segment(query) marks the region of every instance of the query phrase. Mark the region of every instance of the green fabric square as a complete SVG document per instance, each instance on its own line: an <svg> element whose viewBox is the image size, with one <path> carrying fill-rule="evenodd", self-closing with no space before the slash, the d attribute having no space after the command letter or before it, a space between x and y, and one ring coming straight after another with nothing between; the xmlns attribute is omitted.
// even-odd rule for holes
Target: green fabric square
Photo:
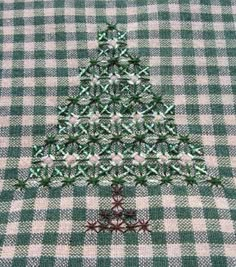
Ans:
<svg viewBox="0 0 236 267"><path fill-rule="evenodd" d="M183 66L183 74L186 75L196 75L196 67L193 65L185 65L187 66Z"/></svg>
<svg viewBox="0 0 236 267"><path fill-rule="evenodd" d="M21 25L22 27L24 24L24 18L14 18L13 21L14 25L19 26Z"/></svg>
<svg viewBox="0 0 236 267"><path fill-rule="evenodd" d="M63 8L65 4L65 1L63 0L57 0L59 1L54 1L54 7L57 8Z"/></svg>
<svg viewBox="0 0 236 267"><path fill-rule="evenodd" d="M73 246L77 246L81 245L81 246L83 245L85 240L84 241L85 233L73 232L71 234L70 241L70 245Z"/></svg>
<svg viewBox="0 0 236 267"><path fill-rule="evenodd" d="M193 39L193 32L190 30L181 30L181 35L182 39Z"/></svg>
<svg viewBox="0 0 236 267"><path fill-rule="evenodd" d="M6 169L5 170L5 177L3 178L8 179L15 179L13 178L18 176L18 169L14 168L8 168Z"/></svg>
<svg viewBox="0 0 236 267"><path fill-rule="evenodd" d="M135 257L128 257L130 258L125 258L125 267L134 266L139 266L139 259ZM100 265L103 266L110 266L108 265Z"/></svg>
<svg viewBox="0 0 236 267"><path fill-rule="evenodd" d="M35 51L34 55L35 57L35 59L45 59L45 51L43 50L39 50Z"/></svg>
<svg viewBox="0 0 236 267"><path fill-rule="evenodd" d="M148 19L148 13L138 13L137 16L137 20L140 21L148 21L149 17Z"/></svg>
<svg viewBox="0 0 236 267"><path fill-rule="evenodd" d="M152 185L154 186L148 186L148 195L151 196L157 196L161 194L161 187L157 185Z"/></svg>
<svg viewBox="0 0 236 267"><path fill-rule="evenodd" d="M222 232L216 231L208 231L207 236L208 234L208 239L210 244L223 244L224 242L224 240Z"/></svg>
<svg viewBox="0 0 236 267"><path fill-rule="evenodd" d="M55 16L55 23L57 24L61 24L65 23L65 17L63 15L59 16L57 16L59 15Z"/></svg>
<svg viewBox="0 0 236 267"><path fill-rule="evenodd" d="M160 50L160 56L163 57L171 57L172 55L172 49L171 48L167 48L161 47Z"/></svg>
<svg viewBox="0 0 236 267"><path fill-rule="evenodd" d="M84 208L74 208L72 212L72 219L75 220L80 221L84 221L86 218L86 209Z"/></svg>
<svg viewBox="0 0 236 267"><path fill-rule="evenodd" d="M48 233L46 232L43 237L43 239L42 243L45 245L52 245L57 243L58 233L51 232L53 233L48 232Z"/></svg>
<svg viewBox="0 0 236 267"><path fill-rule="evenodd" d="M110 245L112 240L112 234L109 232L103 233L101 232L97 234L97 244L100 245Z"/></svg>
<svg viewBox="0 0 236 267"><path fill-rule="evenodd" d="M108 258L101 257L97 258L97 266L111 266L111 259L109 258Z"/></svg>
<svg viewBox="0 0 236 267"><path fill-rule="evenodd" d="M160 12L162 11L158 12L158 16L159 20L165 20L169 21L170 20L170 16L169 12Z"/></svg>
<svg viewBox="0 0 236 267"><path fill-rule="evenodd" d="M36 197L38 190L38 188L29 188L25 190L24 193L24 198L27 199L32 199Z"/></svg>
<svg viewBox="0 0 236 267"><path fill-rule="evenodd" d="M3 202L9 202L13 199L14 191L12 190L5 190L1 192L0 196L0 200L2 204L6 204L6 205L8 204ZM1 217L1 212L0 215Z"/></svg>
<svg viewBox="0 0 236 267"><path fill-rule="evenodd" d="M46 69L45 68L41 68L37 67L36 69L35 67L35 77L45 77L46 75Z"/></svg>
<svg viewBox="0 0 236 267"><path fill-rule="evenodd" d="M185 106L187 107L186 108L189 115L191 114L192 115L199 114L199 105L197 104L189 104Z"/></svg>
<svg viewBox="0 0 236 267"><path fill-rule="evenodd" d="M219 167L219 175L222 177L226 177L224 178L231 177L233 176L232 172L232 168L230 167Z"/></svg>
<svg viewBox="0 0 236 267"><path fill-rule="evenodd" d="M150 219L152 220L156 220L163 219L164 217L164 208L162 207L153 207L149 209Z"/></svg>
<svg viewBox="0 0 236 267"><path fill-rule="evenodd" d="M190 231L181 231L179 234L180 238L180 242L183 243L195 243L194 233Z"/></svg>
<svg viewBox="0 0 236 267"><path fill-rule="evenodd" d="M149 34L147 30L139 30L138 33L138 38L141 39L148 39L149 38Z"/></svg>
<svg viewBox="0 0 236 267"><path fill-rule="evenodd" d="M167 266L169 266L168 261L169 260L165 257L154 257L153 262L153 266L169 267Z"/></svg>
<svg viewBox="0 0 236 267"><path fill-rule="evenodd" d="M44 19L44 17L42 16L37 16L35 17L34 18L34 24L37 25L44 25L45 24Z"/></svg>
<svg viewBox="0 0 236 267"><path fill-rule="evenodd" d="M23 111L23 106L17 105L13 105L15 106L11 106L10 114L13 116L18 115L22 115Z"/></svg>
<svg viewBox="0 0 236 267"><path fill-rule="evenodd" d="M216 148L216 155L219 157L229 157L229 150L223 145L217 145Z"/></svg>
<svg viewBox="0 0 236 267"><path fill-rule="evenodd" d="M11 95L14 96L23 96L24 90L24 88L16 87L13 86L11 89Z"/></svg>
<svg viewBox="0 0 236 267"><path fill-rule="evenodd" d="M67 96L68 94L68 87L60 86L58 86L57 89L57 96Z"/></svg>
<svg viewBox="0 0 236 267"><path fill-rule="evenodd" d="M228 266L227 260L225 256L211 256L211 262L213 267L219 267Z"/></svg>
<svg viewBox="0 0 236 267"><path fill-rule="evenodd" d="M171 37L171 30L167 29L163 29L159 30L159 38L162 39L170 39Z"/></svg>
<svg viewBox="0 0 236 267"><path fill-rule="evenodd" d="M208 57L216 57L217 56L217 52L215 48L208 48L208 47L204 49L205 53L205 56Z"/></svg>
<svg viewBox="0 0 236 267"><path fill-rule="evenodd" d="M3 246L4 240L4 235L0 235L0 246ZM1 212L0 215L1 217Z"/></svg>
<svg viewBox="0 0 236 267"><path fill-rule="evenodd" d="M28 266L27 265L27 258L24 257L20 258L17 257L13 258L13 259L11 267Z"/></svg>
<svg viewBox="0 0 236 267"><path fill-rule="evenodd" d="M27 245L31 244L30 243L30 237L31 237L30 233L19 233L17 236L16 244L20 246Z"/></svg>
<svg viewBox="0 0 236 267"><path fill-rule="evenodd" d="M131 197L135 197L136 193L136 188L132 186L128 186L124 188L124 195L131 198Z"/></svg>
<svg viewBox="0 0 236 267"><path fill-rule="evenodd" d="M225 136L227 132L225 126L226 125L216 124L214 126L213 124L214 132L214 133L217 137L217 135L221 136Z"/></svg>
<svg viewBox="0 0 236 267"><path fill-rule="evenodd" d="M236 36L236 35L235 31L225 31L225 33L224 33L227 40L231 40L229 39L234 40L235 40Z"/></svg>
<svg viewBox="0 0 236 267"><path fill-rule="evenodd" d="M187 47L183 47L182 50L182 56L185 57L194 57L195 55L195 50L192 48Z"/></svg>
<svg viewBox="0 0 236 267"><path fill-rule="evenodd" d="M35 33L35 36L34 41L37 42L45 42L46 38L45 40L45 34L43 33Z"/></svg>
<svg viewBox="0 0 236 267"><path fill-rule="evenodd" d="M21 212L20 216L20 220L21 222L28 221L32 221L34 216L34 210L30 209L23 209Z"/></svg>
<svg viewBox="0 0 236 267"><path fill-rule="evenodd" d="M67 51L65 50L56 50L56 59L66 59L67 57Z"/></svg>
<svg viewBox="0 0 236 267"><path fill-rule="evenodd" d="M34 106L34 115L46 115L46 107L44 106Z"/></svg>
<svg viewBox="0 0 236 267"><path fill-rule="evenodd" d="M24 9L25 5L23 1L21 2L19 1L18 3L18 1L14 3L14 8L15 10L19 10Z"/></svg>
<svg viewBox="0 0 236 267"><path fill-rule="evenodd" d="M20 77L24 77L24 69L21 69L16 68L12 69L12 76L16 78Z"/></svg>
<svg viewBox="0 0 236 267"><path fill-rule="evenodd" d="M182 266L185 267L198 267L199 265L197 259L197 257L191 256L183 256L182 259Z"/></svg>
<svg viewBox="0 0 236 267"><path fill-rule="evenodd" d="M38 1L36 2L34 2L34 7L35 9L39 9L44 8L44 2Z"/></svg>
<svg viewBox="0 0 236 267"><path fill-rule="evenodd" d="M12 137L17 136L21 136L22 127L19 125L11 125L9 128L9 133Z"/></svg>
<svg viewBox="0 0 236 267"><path fill-rule="evenodd" d="M3 224L7 224L8 220L8 212L1 212L0 215L0 223Z"/></svg>
<svg viewBox="0 0 236 267"><path fill-rule="evenodd" d="M36 136L41 136L39 135L44 136L45 136L46 132L44 127L41 126L43 125L34 125L32 130L32 134Z"/></svg>
<svg viewBox="0 0 236 267"><path fill-rule="evenodd" d="M180 17L181 21L191 21L192 17L191 19L191 13L187 12L180 12Z"/></svg>
<svg viewBox="0 0 236 267"><path fill-rule="evenodd" d="M218 219L219 217L217 209L213 208L205 208L203 209L204 215L204 217L207 219Z"/></svg>
<svg viewBox="0 0 236 267"><path fill-rule="evenodd" d="M215 33L215 31L208 30L204 30L206 31L203 31L203 39L206 40L210 40L210 39L214 40L216 38Z"/></svg>
<svg viewBox="0 0 236 267"><path fill-rule="evenodd" d="M211 106L212 114L220 114L218 115L223 114L224 114L224 108L222 104L212 104Z"/></svg>
<svg viewBox="0 0 236 267"><path fill-rule="evenodd" d="M160 74L165 76L166 75L172 75L173 73L173 67L169 65L163 65L161 69L160 70Z"/></svg>
<svg viewBox="0 0 236 267"><path fill-rule="evenodd" d="M13 52L13 56L14 60L20 60L24 59L25 55L24 51L18 50L14 50Z"/></svg>
<svg viewBox="0 0 236 267"><path fill-rule="evenodd" d="M49 266L54 266L55 262L55 258L51 257L40 257L40 264L39 262L40 266L44 267Z"/></svg>
<svg viewBox="0 0 236 267"><path fill-rule="evenodd" d="M14 37L14 42L17 43L24 42L24 38L25 38L23 34L15 34Z"/></svg>
<svg viewBox="0 0 236 267"><path fill-rule="evenodd" d="M55 34L56 40L57 42L64 41L66 41L66 33L64 32L56 32L56 36Z"/></svg>
<svg viewBox="0 0 236 267"><path fill-rule="evenodd" d="M48 209L47 211L46 218L47 220L52 221L59 221L60 219L60 209Z"/></svg>
<svg viewBox="0 0 236 267"><path fill-rule="evenodd" d="M176 214L179 219L187 219L191 218L191 209L189 208L181 207L177 207L176 210Z"/></svg>
<svg viewBox="0 0 236 267"><path fill-rule="evenodd" d="M212 22L213 20L212 15L209 13L201 13L201 17L202 21L208 22Z"/></svg>
<svg viewBox="0 0 236 267"><path fill-rule="evenodd" d="M124 237L125 243L128 245L134 245L138 244L138 237L137 233L135 233L129 232L131 233L126 233Z"/></svg>
<svg viewBox="0 0 236 267"><path fill-rule="evenodd" d="M236 48L229 48L231 47L227 48L229 47L225 48L227 49L227 55L228 57L232 57L236 56Z"/></svg>
<svg viewBox="0 0 236 267"><path fill-rule="evenodd" d="M83 259L81 258L69 258L68 261L68 267L72 267L83 266L82 263L83 265Z"/></svg>
<svg viewBox="0 0 236 267"><path fill-rule="evenodd" d="M19 158L21 154L21 148L19 147L10 147L9 146L8 151L7 153L8 157L12 158L11 157L15 158Z"/></svg>
<svg viewBox="0 0 236 267"><path fill-rule="evenodd" d="M225 22L233 22L234 20L234 18L232 14L227 14L223 13L225 14L221 14L222 20Z"/></svg>
<svg viewBox="0 0 236 267"><path fill-rule="evenodd" d="M156 232L152 232L151 235L152 240L153 244L158 244L156 245L160 244L161 245L166 244L167 240L166 239L166 233L164 232L160 232L154 231Z"/></svg>
<svg viewBox="0 0 236 267"><path fill-rule="evenodd" d="M57 77L68 77L68 69L66 68L57 68Z"/></svg>
<svg viewBox="0 0 236 267"><path fill-rule="evenodd" d="M219 71L218 67L214 66L208 66L207 69L208 76L209 74L210 76L213 75L219 75Z"/></svg>

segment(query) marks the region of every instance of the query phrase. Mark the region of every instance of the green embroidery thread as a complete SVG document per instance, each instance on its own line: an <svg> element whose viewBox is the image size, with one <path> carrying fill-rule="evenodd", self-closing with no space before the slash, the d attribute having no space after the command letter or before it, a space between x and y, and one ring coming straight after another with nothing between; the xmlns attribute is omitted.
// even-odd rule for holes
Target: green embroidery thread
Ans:
<svg viewBox="0 0 236 267"><path fill-rule="evenodd" d="M153 183L162 185L166 184L183 183L190 185L205 182L215 186L222 185L221 178L208 178L207 169L203 159L203 151L202 146L191 142L189 136L179 135L173 120L174 106L164 103L161 96L154 92L149 81L149 67L140 65L140 59L130 55L126 44L126 32L118 31L115 25L108 24L108 28L104 31L98 33L98 57L90 60L90 64L84 68L80 68L79 73L81 83L79 87L77 96L68 97L66 104L58 107L58 135L48 135L43 145L33 147L33 159L29 177L24 180L18 180L15 186L20 190L30 185L43 187L58 186L69 186L77 184L83 181L90 185L104 185L121 186L126 184L146 186Z"/></svg>

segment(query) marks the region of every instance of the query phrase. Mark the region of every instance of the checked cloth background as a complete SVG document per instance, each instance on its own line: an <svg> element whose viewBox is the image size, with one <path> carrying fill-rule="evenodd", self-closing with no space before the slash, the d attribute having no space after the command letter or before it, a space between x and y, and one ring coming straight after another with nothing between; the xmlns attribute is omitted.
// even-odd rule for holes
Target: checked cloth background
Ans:
<svg viewBox="0 0 236 267"><path fill-rule="evenodd" d="M166 266L179 267L212 266L216 267L236 266L235 222L236 218L236 119L235 115L236 69L236 2L232 0L150 0L130 1L118 0L114 1L96 0L43 0L1 0L0 5L0 200L0 266L6 267L11 266L120 266ZM31 161L33 144L42 145L46 133L56 132L57 116L56 107L65 101L67 96L77 94L79 80L78 75L78 67L85 67L96 52L97 44L97 32L106 28L106 22L117 22L120 29L128 32L128 47L133 54L139 56L145 65L151 67L151 83L156 91L163 96L166 102L176 105L175 121L181 134L190 134L191 139L203 144L205 153L204 158L208 166L210 175L223 176L224 188L212 188L208 186L175 186L125 187L126 200L136 208L138 213L151 219L152 233L134 233L116 234L112 233L86 234L84 227L89 212L98 210L100 205L110 200L110 188L77 186L69 188L56 189L30 188L22 191L16 190L13 186L17 177L28 177Z"/></svg>

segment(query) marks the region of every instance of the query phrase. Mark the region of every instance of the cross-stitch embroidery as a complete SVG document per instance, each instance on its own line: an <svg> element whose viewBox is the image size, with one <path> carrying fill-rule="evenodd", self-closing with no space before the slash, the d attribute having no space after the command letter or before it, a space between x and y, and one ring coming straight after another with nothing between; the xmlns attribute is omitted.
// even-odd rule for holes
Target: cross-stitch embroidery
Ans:
<svg viewBox="0 0 236 267"><path fill-rule="evenodd" d="M55 185L68 186L74 185L82 181L86 181L88 185L96 186L101 185L112 185L112 210L101 210L97 221L87 221L87 231L93 231L97 232L109 230L118 232L133 231L150 231L148 220L136 220L136 210L125 210L122 189L125 184L140 186L146 186L154 183L162 185L167 184L173 184L181 182L190 185L206 182L217 186L221 185L221 178L208 178L206 166L203 159L203 151L202 146L191 142L189 136L179 135L173 120L174 106L164 103L161 96L154 92L149 81L149 67L140 65L140 59L130 55L126 44L126 33L118 30L115 25L109 25L106 30L98 33L98 40L99 44L98 57L90 60L90 64L79 72L81 83L78 90L78 95L69 97L66 104L58 107L58 135L48 135L43 145L33 147L33 160L29 177L24 180L17 180L16 187L21 189L31 184L46 187Z"/></svg>

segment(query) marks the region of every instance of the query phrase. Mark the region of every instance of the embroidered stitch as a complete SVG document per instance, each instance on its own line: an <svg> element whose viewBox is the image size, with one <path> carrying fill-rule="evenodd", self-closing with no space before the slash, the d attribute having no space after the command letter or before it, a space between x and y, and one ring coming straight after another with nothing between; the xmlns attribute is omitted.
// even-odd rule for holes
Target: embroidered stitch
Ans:
<svg viewBox="0 0 236 267"><path fill-rule="evenodd" d="M162 97L152 90L149 80L149 67L140 65L140 59L130 55L126 46L126 33L118 30L115 25L108 24L107 30L98 33L98 58L90 60L90 64L84 68L80 68L80 78L81 82L77 96L68 97L66 104L58 107L58 135L48 135L43 145L33 145L33 159L29 177L24 180L18 179L15 188L22 189L29 185L36 185L44 187L49 187L53 185L70 186L85 180L88 185L112 185L112 208L108 210L101 210L97 221L87 223L86 231L107 231L116 232L137 231L150 232L149 220L137 220L135 210L125 210L124 205L124 198L122 194L124 184L131 184L143 186L154 183L162 185L183 182L191 186L200 182L206 182L213 186L222 186L221 178L208 177L206 165L204 163L202 146L191 142L188 135L178 135L176 127L173 121L174 106L163 103Z"/></svg>

